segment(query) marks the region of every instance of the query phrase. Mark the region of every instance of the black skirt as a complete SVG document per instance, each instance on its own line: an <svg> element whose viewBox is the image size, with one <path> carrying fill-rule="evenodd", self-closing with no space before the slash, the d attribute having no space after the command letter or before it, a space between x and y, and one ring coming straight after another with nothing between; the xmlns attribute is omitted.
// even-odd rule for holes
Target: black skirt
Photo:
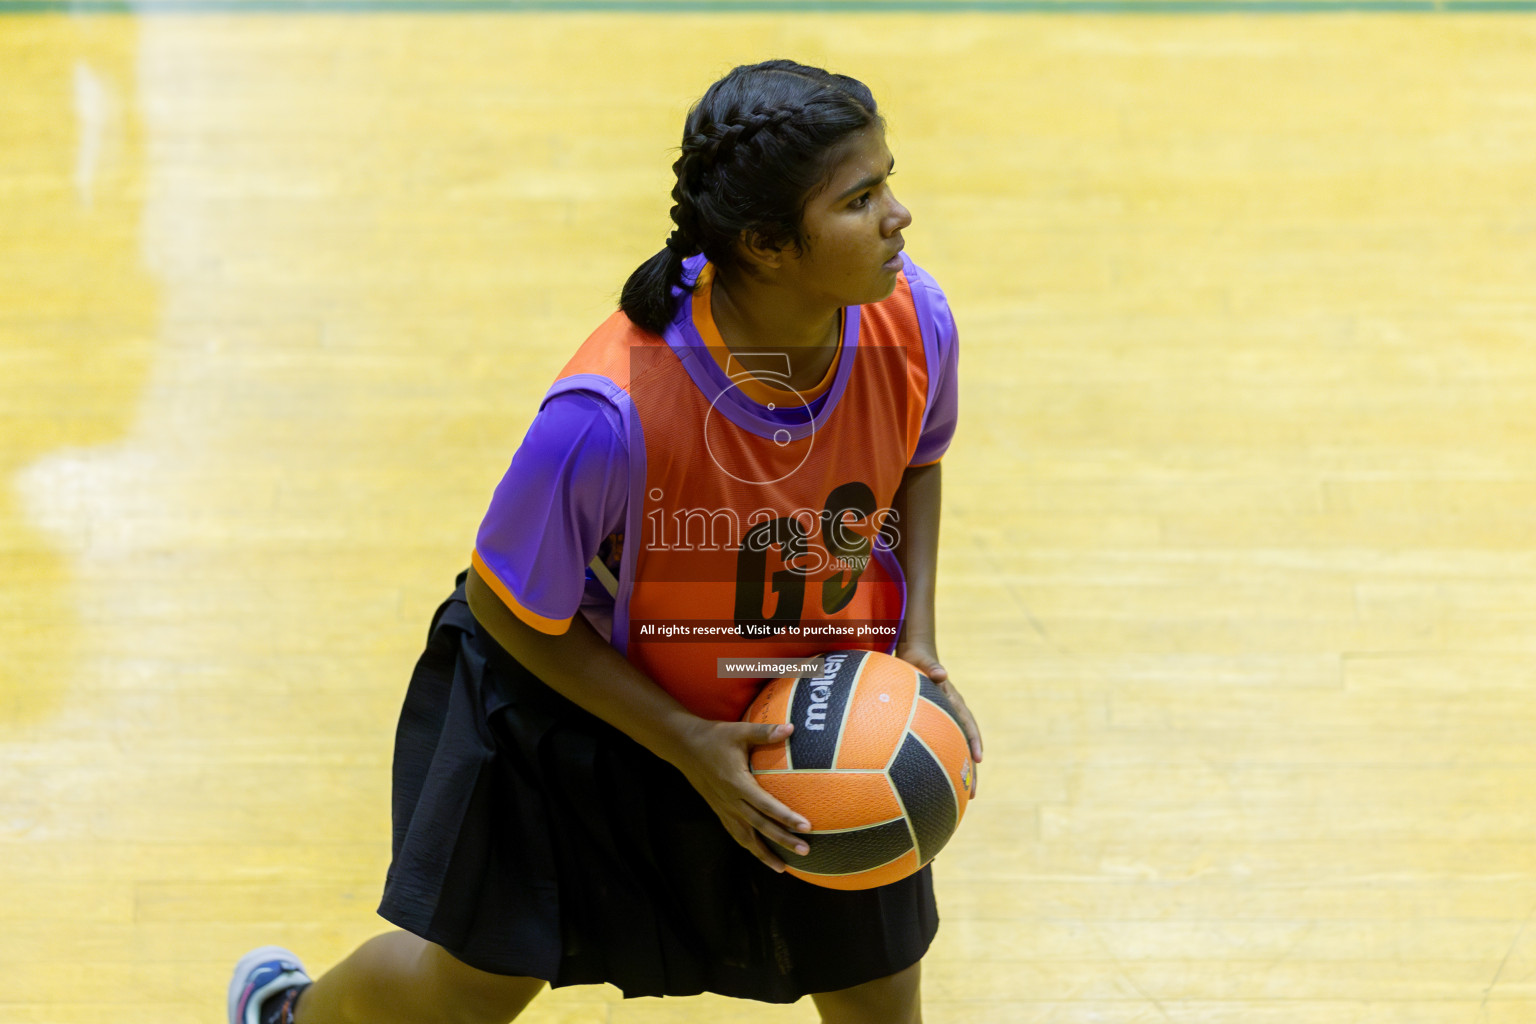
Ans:
<svg viewBox="0 0 1536 1024"><path fill-rule="evenodd" d="M769 869L732 840L712 811L675 768L546 686L480 630L467 605L461 575L458 590L438 609L408 689L397 732L393 776L393 858L379 912L387 920L442 947L470 966L493 973L544 979L555 986L611 982L628 997L696 994L705 991L771 1002L793 1002L805 994L839 990L901 971L923 957L937 930L937 914L929 868L893 885L853 892L825 889Z"/></svg>

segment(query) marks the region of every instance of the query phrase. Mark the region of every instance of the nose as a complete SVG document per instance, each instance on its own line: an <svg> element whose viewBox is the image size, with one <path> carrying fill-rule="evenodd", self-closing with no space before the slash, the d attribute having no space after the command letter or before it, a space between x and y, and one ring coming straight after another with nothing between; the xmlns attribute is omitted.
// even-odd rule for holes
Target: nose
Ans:
<svg viewBox="0 0 1536 1024"><path fill-rule="evenodd" d="M910 226L912 222L912 217L909 210L891 192L890 197L890 207L887 214L886 223L886 236L893 235Z"/></svg>

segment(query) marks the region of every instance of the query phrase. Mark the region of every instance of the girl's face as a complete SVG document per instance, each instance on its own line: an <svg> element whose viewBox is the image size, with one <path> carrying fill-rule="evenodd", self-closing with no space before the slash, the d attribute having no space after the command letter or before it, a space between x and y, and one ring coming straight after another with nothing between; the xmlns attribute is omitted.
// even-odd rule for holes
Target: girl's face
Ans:
<svg viewBox="0 0 1536 1024"><path fill-rule="evenodd" d="M899 254L904 245L900 232L911 224L911 214L895 197L888 182L894 162L879 126L860 131L843 144L827 185L807 202L802 225L806 245L800 252L784 249L781 269L795 289L810 298L822 298L839 307L877 302L891 295L903 265Z"/></svg>

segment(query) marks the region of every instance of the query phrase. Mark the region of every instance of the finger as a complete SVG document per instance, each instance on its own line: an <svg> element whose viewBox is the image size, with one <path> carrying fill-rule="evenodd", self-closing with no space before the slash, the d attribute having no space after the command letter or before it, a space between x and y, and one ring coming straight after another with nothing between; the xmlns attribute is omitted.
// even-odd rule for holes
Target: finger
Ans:
<svg viewBox="0 0 1536 1024"><path fill-rule="evenodd" d="M805 837L785 829L778 823L759 814L753 808L747 807L745 815L746 819L758 833L782 847L790 850L803 857L809 853L809 846Z"/></svg>
<svg viewBox="0 0 1536 1024"><path fill-rule="evenodd" d="M768 820L789 829L802 832L809 831L811 826L807 818L791 809L765 790L753 779L751 788L741 794L744 803L750 810Z"/></svg>
<svg viewBox="0 0 1536 1024"><path fill-rule="evenodd" d="M767 844L762 837L754 833L747 849L755 855L761 861L775 872L782 873L787 869L787 865Z"/></svg>
<svg viewBox="0 0 1536 1024"><path fill-rule="evenodd" d="M968 741L973 760L979 763L983 758L984 751L980 731L975 719L964 699L952 683L947 683L944 688Z"/></svg>
<svg viewBox="0 0 1536 1024"><path fill-rule="evenodd" d="M968 742L972 760L977 767L983 759L982 741L975 719L962 699L956 694L953 704L964 734ZM979 791L979 769L973 766L970 799L975 799Z"/></svg>
<svg viewBox="0 0 1536 1024"><path fill-rule="evenodd" d="M736 729L734 737L749 746L760 746L783 742L792 734L794 727L788 723L732 723Z"/></svg>
<svg viewBox="0 0 1536 1024"><path fill-rule="evenodd" d="M982 738L973 715L962 704L961 717L963 730L966 734L970 744L973 760L978 763L982 761L984 757Z"/></svg>
<svg viewBox="0 0 1536 1024"><path fill-rule="evenodd" d="M901 659L916 668L934 682L941 683L948 678L947 671L936 658L922 652L900 653Z"/></svg>
<svg viewBox="0 0 1536 1024"><path fill-rule="evenodd" d="M781 875L788 865L783 862L783 858L776 854L771 846L763 841L763 837L742 823L742 835L731 834L746 850L751 855L766 864Z"/></svg>
<svg viewBox="0 0 1536 1024"><path fill-rule="evenodd" d="M725 827L725 833L735 840L737 845L767 866L782 873L786 866L780 858L754 829L741 818L720 814L720 809L716 808L715 814L720 821L720 826Z"/></svg>

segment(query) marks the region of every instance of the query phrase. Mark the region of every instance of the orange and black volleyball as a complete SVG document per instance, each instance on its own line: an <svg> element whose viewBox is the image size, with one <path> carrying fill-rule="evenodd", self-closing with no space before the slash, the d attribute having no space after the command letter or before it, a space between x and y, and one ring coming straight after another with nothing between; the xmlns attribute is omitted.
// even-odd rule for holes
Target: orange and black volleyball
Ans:
<svg viewBox="0 0 1536 1024"><path fill-rule="evenodd" d="M959 824L975 786L975 768L963 730L943 691L913 666L893 656L860 649L828 652L820 674L776 679L766 684L743 718L756 723L792 723L795 729L787 741L754 748L750 768L762 787L808 820L812 828L803 834L811 850L805 857L770 842L793 875L815 884L836 889L866 889L894 882L919 870L943 848Z"/></svg>

